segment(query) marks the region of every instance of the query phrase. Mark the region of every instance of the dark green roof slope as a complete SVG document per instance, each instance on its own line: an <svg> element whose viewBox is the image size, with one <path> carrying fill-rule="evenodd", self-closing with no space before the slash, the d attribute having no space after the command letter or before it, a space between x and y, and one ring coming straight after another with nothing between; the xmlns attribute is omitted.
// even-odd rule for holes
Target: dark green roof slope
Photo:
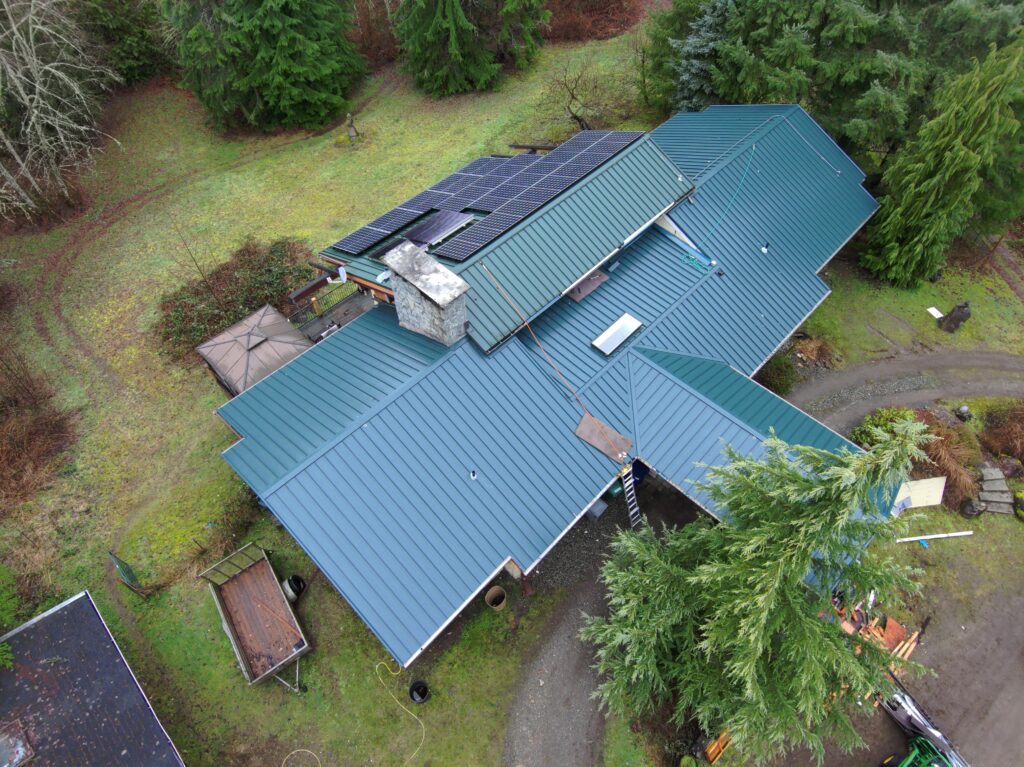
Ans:
<svg viewBox="0 0 1024 767"><path fill-rule="evenodd" d="M523 326L519 313L530 320L544 310L573 285L691 191L692 185L647 135L625 149L567 191L482 250L459 271L472 288L468 295L469 335L484 350L492 349Z"/></svg>
<svg viewBox="0 0 1024 767"><path fill-rule="evenodd" d="M852 450L857 449L853 444L730 366L720 361L638 347L637 352L656 364L712 403L720 410L731 415L764 437L773 429L780 438L789 443L834 450L846 447Z"/></svg>
<svg viewBox="0 0 1024 767"><path fill-rule="evenodd" d="M670 118L649 134L663 150L697 185L766 132L783 126L792 138L803 144L831 166L833 171L857 184L863 181L864 173L800 105L714 105L701 112L681 112Z"/></svg>

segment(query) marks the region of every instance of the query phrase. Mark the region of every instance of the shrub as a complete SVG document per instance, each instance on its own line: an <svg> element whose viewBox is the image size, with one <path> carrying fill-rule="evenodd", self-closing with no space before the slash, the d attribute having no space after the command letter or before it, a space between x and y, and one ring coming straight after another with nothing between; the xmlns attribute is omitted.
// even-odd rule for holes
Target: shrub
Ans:
<svg viewBox="0 0 1024 767"><path fill-rule="evenodd" d="M545 7L551 12L551 18L542 35L547 39L554 41L582 41L608 38L619 34L635 24L643 15L645 4L642 0L548 0Z"/></svg>
<svg viewBox="0 0 1024 767"><path fill-rule="evenodd" d="M914 419L915 415L913 411L907 408L899 407L891 407L887 408L880 408L866 416L860 425L851 432L851 440L867 449L875 443L876 439L873 433L874 429L880 429L886 433L891 435L893 423Z"/></svg>
<svg viewBox="0 0 1024 767"><path fill-rule="evenodd" d="M0 508L8 507L25 499L47 483L52 475L54 458L62 452L72 438L71 418L68 414L55 408L52 403L53 390L43 378L32 371L24 357L12 346L8 344L0 347ZM11 330L3 333L9 338Z"/></svg>
<svg viewBox="0 0 1024 767"><path fill-rule="evenodd" d="M993 455L1006 455L1024 461L1024 402L1009 408L997 409L989 412L985 419L985 428L979 436L982 445Z"/></svg>
<svg viewBox="0 0 1024 767"><path fill-rule="evenodd" d="M770 359L755 375L755 380L763 386L781 396L786 396L791 392L797 378L797 371L788 353L780 353Z"/></svg>
<svg viewBox="0 0 1024 767"><path fill-rule="evenodd" d="M313 255L306 245L294 239L280 239L266 246L250 238L243 243L226 262L207 273L194 263L195 278L162 299L156 331L170 352L180 357L188 355L196 346L267 304L284 310L289 293L313 277L311 268L303 263Z"/></svg>
<svg viewBox="0 0 1024 767"><path fill-rule="evenodd" d="M935 439L921 446L936 469L947 478L943 500L948 507L956 509L965 498L975 495L978 490L978 483L971 466L971 450L965 436L966 428L957 429L941 420L928 410L918 410L915 415L921 422L925 423Z"/></svg>

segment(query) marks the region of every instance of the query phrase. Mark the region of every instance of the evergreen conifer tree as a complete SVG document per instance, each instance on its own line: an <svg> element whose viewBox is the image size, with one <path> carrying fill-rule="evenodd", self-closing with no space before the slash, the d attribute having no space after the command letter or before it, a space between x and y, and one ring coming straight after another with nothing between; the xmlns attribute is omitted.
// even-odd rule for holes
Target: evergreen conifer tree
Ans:
<svg viewBox="0 0 1024 767"><path fill-rule="evenodd" d="M1024 128L1021 123L1024 112L1024 71L1018 78L1018 87L1011 106L1015 118L1007 127L1008 136L995 156L991 165L982 171L982 183L973 201L975 209L975 218L970 225L984 235L1004 234L1011 221L1024 215Z"/></svg>
<svg viewBox="0 0 1024 767"><path fill-rule="evenodd" d="M344 110L346 93L363 74L366 64L346 36L352 20L344 5L330 0L208 0L204 4L185 0L169 0L166 5L168 18L178 32L180 62L184 71L184 80L210 112L214 122L221 126L243 124L266 129L276 127L317 127Z"/></svg>
<svg viewBox="0 0 1024 767"><path fill-rule="evenodd" d="M404 54L406 67L413 76L416 86L434 96L444 96L491 87L501 69L493 52L484 45L478 30L468 18L461 0L402 0L395 14L395 35Z"/></svg>
<svg viewBox="0 0 1024 767"><path fill-rule="evenodd" d="M678 54L676 50L691 34L691 26L702 14L703 0L673 0L667 8L653 7L643 27L643 56L639 59L646 70L643 74L646 87L645 102L665 113L674 109L676 104Z"/></svg>
<svg viewBox="0 0 1024 767"><path fill-rule="evenodd" d="M406 68L413 76L417 87L436 97L490 88L496 81L503 65L523 68L534 59L540 42L539 27L550 18L542 0L481 0L471 3L460 0L401 0L395 14L395 34L404 55Z"/></svg>
<svg viewBox="0 0 1024 767"><path fill-rule="evenodd" d="M708 105L715 96L712 67L717 47L725 38L725 29L732 0L710 0L703 7L699 17L693 21L689 34L684 41L671 41L675 55L673 64L675 85L674 103L677 108L688 111L698 111Z"/></svg>
<svg viewBox="0 0 1024 767"><path fill-rule="evenodd" d="M996 164L997 157L1005 151L1004 144L1020 128L1011 103L1019 91L1024 40L1020 39L1000 50L993 48L982 64L975 61L970 71L949 81L937 94L934 117L923 125L916 139L908 145L885 170L880 212L869 232L869 247L861 261L869 270L901 287L912 286L935 272L941 265L954 238L962 234L976 209L979 191Z"/></svg>
<svg viewBox="0 0 1024 767"><path fill-rule="evenodd" d="M728 521L720 524L696 523L655 535L651 530L620 532L601 577L608 587L609 617L590 619L582 634L597 645L598 666L606 676L598 691L605 704L627 715L647 715L669 705L679 726L696 720L706 732L728 728L741 755L761 763L798 746L808 746L821 762L824 738L834 740L847 750L861 743L851 720L868 694L888 689L889 654L858 635L846 635L835 618L832 594L841 592L848 602L862 600L873 590L882 604L897 606L904 591L913 588L909 570L863 547L874 538L892 535L892 522L882 515L915 459L920 458L925 425L907 420L877 434L877 445L869 452L831 452L787 444L773 437L766 441L764 455L756 460L728 450L729 463L711 470L707 490Z"/></svg>

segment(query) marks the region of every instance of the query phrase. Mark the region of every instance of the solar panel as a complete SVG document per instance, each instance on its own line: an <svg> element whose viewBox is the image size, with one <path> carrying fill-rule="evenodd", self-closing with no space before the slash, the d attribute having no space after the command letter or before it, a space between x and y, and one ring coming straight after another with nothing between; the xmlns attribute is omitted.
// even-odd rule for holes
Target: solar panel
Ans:
<svg viewBox="0 0 1024 767"><path fill-rule="evenodd" d="M434 208L440 208L441 204L450 199L452 195L445 192L431 190L427 190L417 195L401 206L406 208L425 211Z"/></svg>
<svg viewBox="0 0 1024 767"><path fill-rule="evenodd" d="M472 202L473 208L479 210L492 211L514 198L519 193L510 191L506 193L494 192L484 196Z"/></svg>
<svg viewBox="0 0 1024 767"><path fill-rule="evenodd" d="M435 191L454 192L476 181L478 177L472 175L460 173L456 173L444 179L440 182L430 187L430 191Z"/></svg>
<svg viewBox="0 0 1024 767"><path fill-rule="evenodd" d="M333 245L333 247L350 254L357 254L373 245L388 236L387 232L376 230L368 227L364 227L349 235Z"/></svg>
<svg viewBox="0 0 1024 767"><path fill-rule="evenodd" d="M413 242L423 245L435 244L472 221L473 216L468 214L445 211L439 211L432 214L425 220L409 229L405 234L405 238Z"/></svg>
<svg viewBox="0 0 1024 767"><path fill-rule="evenodd" d="M484 175L491 172L495 168L500 167L509 158L491 157L484 157L473 161L463 168L460 172L480 175Z"/></svg>
<svg viewBox="0 0 1024 767"><path fill-rule="evenodd" d="M639 131L595 131L581 131L546 155L521 154L510 157L492 156L480 158L335 244L338 249L351 254L360 253L399 231L431 209L456 214L468 209L482 211L489 214L437 248L437 254L453 260L462 261L545 204L644 134ZM430 227L426 233L416 233L421 239L434 232ZM424 242L435 242L450 234L453 229L441 237ZM437 218L437 230L443 228Z"/></svg>
<svg viewBox="0 0 1024 767"><path fill-rule="evenodd" d="M412 210L400 207L398 207L371 222L367 226L387 233L391 233L408 224L422 215L423 211Z"/></svg>

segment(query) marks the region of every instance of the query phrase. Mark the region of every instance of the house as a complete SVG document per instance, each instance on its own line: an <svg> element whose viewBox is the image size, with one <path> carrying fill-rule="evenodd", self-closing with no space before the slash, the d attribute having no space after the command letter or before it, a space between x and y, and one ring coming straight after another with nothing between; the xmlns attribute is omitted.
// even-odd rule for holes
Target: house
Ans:
<svg viewBox="0 0 1024 767"><path fill-rule="evenodd" d="M393 656L407 666L503 568L515 576L529 573L599 497L638 460L714 514L723 513L693 484L723 458L723 443L756 455L770 429L792 442L838 450L849 442L749 379L830 292L817 274L874 212L877 204L862 186L864 174L798 106L714 106L703 112L676 115L651 133L584 131L547 154L481 158L325 250L322 255L381 303L218 410L241 438L223 456L302 546Z"/></svg>
<svg viewBox="0 0 1024 767"><path fill-rule="evenodd" d="M13 668L0 670L0 764L10 767L29 764L33 767L183 767L184 763L156 715L88 592L82 592L21 625L0 639L12 649Z"/></svg>

